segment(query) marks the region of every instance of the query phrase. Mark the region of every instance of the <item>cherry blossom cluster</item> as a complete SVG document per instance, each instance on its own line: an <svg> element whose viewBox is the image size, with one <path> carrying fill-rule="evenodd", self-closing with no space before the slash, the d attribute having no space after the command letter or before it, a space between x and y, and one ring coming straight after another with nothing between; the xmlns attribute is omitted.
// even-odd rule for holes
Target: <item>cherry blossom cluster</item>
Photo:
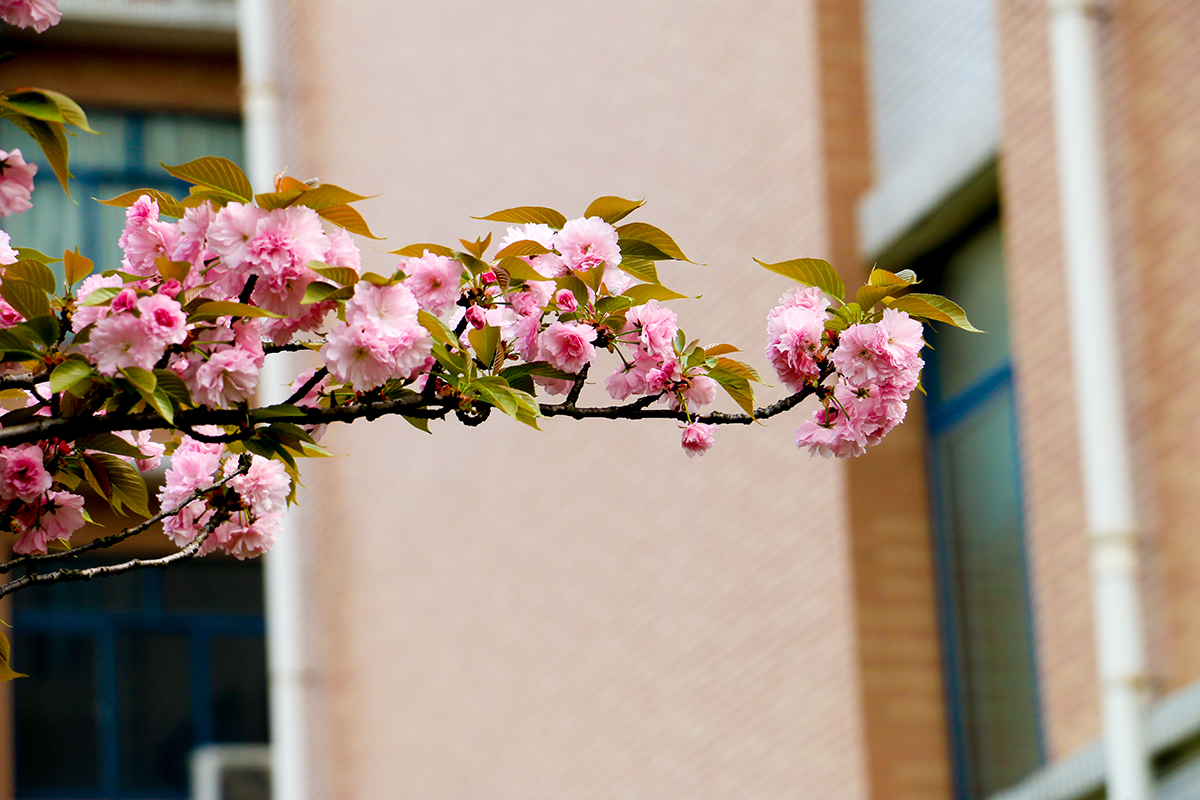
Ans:
<svg viewBox="0 0 1200 800"><path fill-rule="evenodd" d="M877 321L859 322L841 329L828 327L831 303L827 295L815 287L800 287L789 291L767 317L769 342L766 353L780 380L795 393L807 385L821 385L822 406L796 433L797 445L826 457L860 456L905 418L909 394L917 387L924 361L918 356L924 345L922 324L901 310L885 308Z"/></svg>
<svg viewBox="0 0 1200 800"><path fill-rule="evenodd" d="M208 531L197 552L201 555L220 549L240 559L258 556L268 551L278 541L291 483L283 463L254 455L245 474L233 476L218 492L209 493L204 500L194 500L164 521L164 531L174 544L184 547ZM166 471L165 482L158 495L160 506L165 509L179 507L198 490L212 487L220 476L229 476L235 471L238 457L227 455L223 445L200 441L185 435L172 455L170 468ZM206 433L219 434L221 430L209 428Z"/></svg>

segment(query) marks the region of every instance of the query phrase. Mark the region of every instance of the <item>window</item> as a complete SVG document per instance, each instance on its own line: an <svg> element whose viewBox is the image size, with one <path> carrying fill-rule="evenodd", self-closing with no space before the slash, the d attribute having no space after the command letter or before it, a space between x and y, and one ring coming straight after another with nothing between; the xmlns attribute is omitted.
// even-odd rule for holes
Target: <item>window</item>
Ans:
<svg viewBox="0 0 1200 800"><path fill-rule="evenodd" d="M929 464L934 511L935 544L953 770L958 798L976 800L1015 783L1043 763L1031 618L1021 512L1020 468L1008 329L1001 227L994 208L952 240L921 259L915 269L938 292L960 303L986 335L969 334L944 325L930 334L925 385L928 395Z"/></svg>
<svg viewBox="0 0 1200 800"><path fill-rule="evenodd" d="M13 666L30 676L15 683L16 790L19 798L88 798L187 797L187 753L195 746L211 742L264 742L267 738L267 694L265 670L262 573L258 563L216 560L211 557L157 570L143 570L93 581L35 587L14 596Z"/></svg>
<svg viewBox="0 0 1200 800"><path fill-rule="evenodd" d="M188 792L187 757L192 747L211 742L266 742L267 703L261 564L208 557L162 570L145 570L95 581L35 587L14 596L13 667L31 676L14 682L15 710L16 789L18 798L184 798ZM13 126L0 128L0 149L20 148L27 159L39 164L32 210L2 221L16 244L54 255L76 245L102 270L120 268L121 254L117 242L124 224L123 210L101 206L90 198L108 199L135 188L155 187L182 196L187 187L162 171L159 161L175 165L206 154L241 160L241 125L234 119L177 114L100 112L89 114L89 121L104 136L81 135L71 141L72 201L63 194L36 145Z"/></svg>

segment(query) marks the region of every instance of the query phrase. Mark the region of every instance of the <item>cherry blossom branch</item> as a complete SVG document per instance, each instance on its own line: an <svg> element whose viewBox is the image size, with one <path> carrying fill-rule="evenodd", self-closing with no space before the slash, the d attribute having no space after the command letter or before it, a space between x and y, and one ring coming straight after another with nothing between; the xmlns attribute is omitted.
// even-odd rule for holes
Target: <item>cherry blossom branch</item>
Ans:
<svg viewBox="0 0 1200 800"><path fill-rule="evenodd" d="M154 559L133 559L117 564L82 569L70 568L62 568L49 573L37 573L31 572L19 578L0 585L0 597L34 585L83 580L89 580L95 577L119 574L141 568L160 567L195 557L205 541L220 523L216 516L194 540L178 551L167 556ZM53 554L61 558L63 554Z"/></svg>
<svg viewBox="0 0 1200 800"><path fill-rule="evenodd" d="M49 560L59 560L95 550L108 548L145 531L163 520L178 514L188 505L216 491L235 478L245 474L250 466L248 461L211 486L199 488L173 508L163 510L135 526L126 529L118 533L96 539L68 550L41 554L22 555L0 564L0 574L5 574L18 567L37 562Z"/></svg>
<svg viewBox="0 0 1200 800"><path fill-rule="evenodd" d="M603 407L578 407L571 403L565 402L558 404L541 404L540 409L543 417L568 416L576 419L595 418L618 419L671 419L721 425L728 424L749 424L771 418L790 410L809 397L817 394L819 389L806 385L801 391L768 406L756 408L753 415L715 412L704 415L692 414L690 418L686 411L666 408L648 408L647 406L658 399L659 395L643 397L635 403Z"/></svg>

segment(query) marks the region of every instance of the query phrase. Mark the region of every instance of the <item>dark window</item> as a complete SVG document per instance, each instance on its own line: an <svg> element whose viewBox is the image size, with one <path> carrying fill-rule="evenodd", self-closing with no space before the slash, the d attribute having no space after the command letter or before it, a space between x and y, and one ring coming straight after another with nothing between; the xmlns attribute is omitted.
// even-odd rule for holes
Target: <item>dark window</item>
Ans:
<svg viewBox="0 0 1200 800"><path fill-rule="evenodd" d="M21 798L181 798L187 796L187 756L192 747L211 742L266 742L268 729L261 563L196 560L160 570L144 570L92 581L35 587L14 596L13 665L30 676L15 682L17 796Z"/></svg>
<svg viewBox="0 0 1200 800"><path fill-rule="evenodd" d="M940 325L930 336L924 384L928 394L929 458L934 509L940 608L956 796L964 800L977 800L1015 783L1043 763L1032 630L1021 507L1020 468L1005 286L1001 226L994 211L915 266L930 289L961 304L984 336Z"/></svg>

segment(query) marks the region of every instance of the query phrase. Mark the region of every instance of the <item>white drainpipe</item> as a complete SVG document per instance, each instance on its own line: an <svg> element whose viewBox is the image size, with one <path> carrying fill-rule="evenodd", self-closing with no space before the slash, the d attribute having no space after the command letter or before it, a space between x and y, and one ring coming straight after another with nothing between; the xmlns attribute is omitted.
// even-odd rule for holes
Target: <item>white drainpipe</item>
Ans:
<svg viewBox="0 0 1200 800"><path fill-rule="evenodd" d="M1054 74L1054 102L1069 307L1087 522L1091 551L1097 654L1101 690L1107 797L1111 800L1148 800L1152 781L1143 725L1144 651L1138 584L1138 542L1120 360L1121 344L1114 297L1099 86L1095 48L1097 4L1086 0L1049 0Z"/></svg>
<svg viewBox="0 0 1200 800"><path fill-rule="evenodd" d="M285 518L280 541L265 558L268 681L269 685L272 790L274 800L307 800L305 693L306 669L303 654L301 608L301 552L296 539L300 515L296 507ZM242 107L247 171L256 192L272 191L274 175L282 169L280 150L280 93L274 77L274 50L271 0L238 0L238 25L242 91ZM294 376L287 374L284 356L278 355L268 358L261 376L259 399L263 404L280 403L287 398L286 385Z"/></svg>

